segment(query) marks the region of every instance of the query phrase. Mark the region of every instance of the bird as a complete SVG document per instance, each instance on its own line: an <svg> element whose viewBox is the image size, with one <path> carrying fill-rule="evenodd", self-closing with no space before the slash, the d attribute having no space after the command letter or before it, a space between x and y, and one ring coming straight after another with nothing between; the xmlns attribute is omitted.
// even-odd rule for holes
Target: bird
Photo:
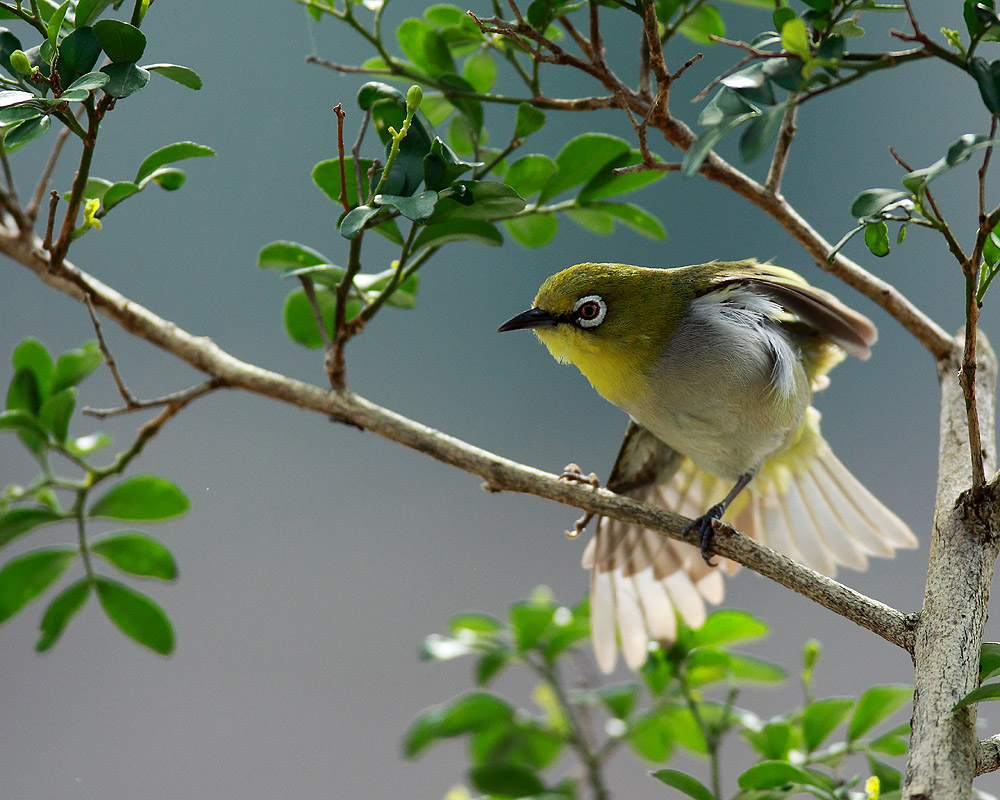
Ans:
<svg viewBox="0 0 1000 800"><path fill-rule="evenodd" d="M868 556L893 556L896 549L918 546L910 528L870 493L841 463L820 433L820 414L811 404L813 394L829 385L828 372L849 354L867 360L878 335L873 322L791 270L749 258L664 269L613 263L581 263L555 274L542 284L531 308L500 325L499 332L531 329L557 361L575 365L601 396L630 415L629 424L606 488L694 519L701 549L629 523L602 517L583 555L583 566L591 570L590 607L593 648L599 669L609 674L616 665L619 636L626 665L637 671L646 661L652 642L670 643L677 635L677 617L696 630L707 617L706 603L720 604L724 593L722 573L733 574L740 565L723 558L715 569L710 561L713 520L722 519L762 543L825 575L834 576L839 566L866 569Z"/></svg>

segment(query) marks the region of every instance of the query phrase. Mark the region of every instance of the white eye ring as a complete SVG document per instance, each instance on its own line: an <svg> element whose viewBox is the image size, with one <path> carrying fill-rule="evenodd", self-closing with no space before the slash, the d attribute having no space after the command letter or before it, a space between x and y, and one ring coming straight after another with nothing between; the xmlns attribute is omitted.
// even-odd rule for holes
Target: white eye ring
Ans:
<svg viewBox="0 0 1000 800"><path fill-rule="evenodd" d="M583 328L594 328L603 323L607 313L607 304L599 295L589 295L579 299L573 306L573 311L576 316L576 323ZM584 314L593 314L591 310L595 305L598 310L593 316L584 316ZM586 312L580 311L586 306L589 308Z"/></svg>

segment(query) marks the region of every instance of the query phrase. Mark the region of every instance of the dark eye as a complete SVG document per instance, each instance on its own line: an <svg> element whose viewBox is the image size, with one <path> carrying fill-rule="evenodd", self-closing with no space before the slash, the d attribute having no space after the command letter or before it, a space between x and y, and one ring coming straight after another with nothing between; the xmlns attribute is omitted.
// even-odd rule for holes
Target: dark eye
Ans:
<svg viewBox="0 0 1000 800"><path fill-rule="evenodd" d="M575 304L573 309L576 319L577 324L585 328L595 328L603 322L607 312L607 306L604 300L600 296L594 295L590 295L579 299Z"/></svg>

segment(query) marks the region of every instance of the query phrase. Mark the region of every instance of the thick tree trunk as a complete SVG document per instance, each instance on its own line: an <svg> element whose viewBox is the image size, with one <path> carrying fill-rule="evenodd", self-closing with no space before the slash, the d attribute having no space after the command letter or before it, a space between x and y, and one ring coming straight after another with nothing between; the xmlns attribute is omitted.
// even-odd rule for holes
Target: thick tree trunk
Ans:
<svg viewBox="0 0 1000 800"><path fill-rule="evenodd" d="M914 654L915 692L910 751L903 796L912 800L969 800L972 781L977 773L978 739L975 728L976 706L972 705L954 713L953 706L978 684L979 656L994 565L999 549L997 533L1000 529L996 488L991 483L975 496L970 493L971 465L966 407L958 379L960 353L940 364L941 394L939 472L936 505L924 602L917 622ZM987 480L996 469L994 391L997 369L996 358L988 343L980 337L977 394Z"/></svg>

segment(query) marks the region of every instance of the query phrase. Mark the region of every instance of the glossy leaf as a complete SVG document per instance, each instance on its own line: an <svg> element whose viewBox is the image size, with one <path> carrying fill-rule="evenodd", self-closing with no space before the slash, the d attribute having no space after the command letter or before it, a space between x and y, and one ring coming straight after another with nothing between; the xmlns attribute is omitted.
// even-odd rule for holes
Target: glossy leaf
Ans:
<svg viewBox="0 0 1000 800"><path fill-rule="evenodd" d="M740 125L758 115L756 109L728 118L724 121L701 132L686 152L682 162L682 176L687 177L694 175L701 167L705 159L711 151L715 144Z"/></svg>
<svg viewBox="0 0 1000 800"><path fill-rule="evenodd" d="M487 686L510 661L510 657L508 653L499 650L484 653L477 662L474 671L474 678L477 686Z"/></svg>
<svg viewBox="0 0 1000 800"><path fill-rule="evenodd" d="M151 182L156 184L166 191L174 191L180 188L186 182L186 174L180 169L168 167L161 167L150 174L138 185L141 191L147 184Z"/></svg>
<svg viewBox="0 0 1000 800"><path fill-rule="evenodd" d="M42 619L40 626L41 634L35 646L36 651L40 653L49 650L58 640L72 617L82 608L89 596L90 590L90 584L87 578L82 578L61 592L49 605Z"/></svg>
<svg viewBox="0 0 1000 800"><path fill-rule="evenodd" d="M968 61L969 71L977 83L984 105L993 113L1000 113L1000 59L988 63L982 56L975 56Z"/></svg>
<svg viewBox="0 0 1000 800"><path fill-rule="evenodd" d="M804 59L808 59L811 55L809 43L809 34L805 22L801 18L795 17L785 22L780 30L782 47L787 51Z"/></svg>
<svg viewBox="0 0 1000 800"><path fill-rule="evenodd" d="M130 181L121 181L113 184L105 191L102 200L105 212L109 211L124 200L140 191L139 186Z"/></svg>
<svg viewBox="0 0 1000 800"><path fill-rule="evenodd" d="M860 699L851 720L848 735L848 741L852 742L864 735L876 725L890 715L899 708L912 700L913 688L902 686L878 686L867 690Z"/></svg>
<svg viewBox="0 0 1000 800"><path fill-rule="evenodd" d="M385 207L373 205L362 205L353 209L344 216L340 224L341 235L345 238L352 239L361 234L369 222L386 211Z"/></svg>
<svg viewBox="0 0 1000 800"><path fill-rule="evenodd" d="M638 151L630 151L607 163L603 169L591 178L578 194L577 201L584 205L597 201L637 190L663 178L667 174L656 170L650 170L614 175L614 169L635 165L641 163L641 157Z"/></svg>
<svg viewBox="0 0 1000 800"><path fill-rule="evenodd" d="M15 150L45 134L51 126L51 120L48 115L24 121L6 129L3 138L4 146L8 152Z"/></svg>
<svg viewBox="0 0 1000 800"><path fill-rule="evenodd" d="M143 56L146 45L146 38L142 32L134 26L116 19L103 19L96 22L92 27L94 35L104 51L112 62L123 64L133 63Z"/></svg>
<svg viewBox="0 0 1000 800"><path fill-rule="evenodd" d="M149 72L133 63L113 63L100 69L110 78L103 88L104 92L115 98L124 98L144 88L148 82L150 76Z"/></svg>
<svg viewBox="0 0 1000 800"><path fill-rule="evenodd" d="M43 389L39 386L34 373L30 369L22 368L17 370L8 387L6 398L6 406L8 410L23 410L33 415L37 415L43 398Z"/></svg>
<svg viewBox="0 0 1000 800"><path fill-rule="evenodd" d="M761 114L751 121L747 126L740 139L739 148L742 159L748 163L753 161L767 150L778 134L785 112L785 104L762 106Z"/></svg>
<svg viewBox="0 0 1000 800"><path fill-rule="evenodd" d="M1000 668L1000 643L992 642L984 642L981 647L980 664L980 681L982 682L995 675Z"/></svg>
<svg viewBox="0 0 1000 800"><path fill-rule="evenodd" d="M288 270L332 264L324 255L313 249L295 242L287 241L276 241L264 246L260 251L258 257L258 266L262 268Z"/></svg>
<svg viewBox="0 0 1000 800"><path fill-rule="evenodd" d="M616 218L646 237L656 240L666 239L666 232L660 222L648 212L633 204L623 203L598 202L584 206L567 209L567 215L592 232L600 234L612 234Z"/></svg>
<svg viewBox="0 0 1000 800"><path fill-rule="evenodd" d="M912 196L909 192L883 188L873 188L860 193L852 202L850 213L852 217L859 218L869 217L877 213L887 206Z"/></svg>
<svg viewBox="0 0 1000 800"><path fill-rule="evenodd" d="M652 776L666 785L676 789L695 800L714 800L714 796L709 789L696 779L691 776L673 769L663 769L651 773Z"/></svg>
<svg viewBox="0 0 1000 800"><path fill-rule="evenodd" d="M429 151L423 160L424 185L431 190L440 190L449 185L470 169L483 166L483 162L470 162L462 159L445 143L439 137L435 137Z"/></svg>
<svg viewBox="0 0 1000 800"><path fill-rule="evenodd" d="M157 170L166 165L190 158L214 156L215 152L212 148L192 142L178 142L158 149L145 158L139 167L133 183L139 184Z"/></svg>
<svg viewBox="0 0 1000 800"><path fill-rule="evenodd" d="M161 75L181 85L194 90L200 90L203 86L203 81L195 71L183 66L165 63L144 65L144 69Z"/></svg>
<svg viewBox="0 0 1000 800"><path fill-rule="evenodd" d="M430 709L422 714L414 723L404 738L403 747L405 756L410 759L425 749L437 739L453 737L467 733L477 731L494 724L507 722L513 719L514 711L510 705L493 695L479 692L473 692L461 696L445 704Z"/></svg>
<svg viewBox="0 0 1000 800"><path fill-rule="evenodd" d="M62 575L65 570L78 554L75 548L63 546L36 550L29 552L10 561L0 571L0 623L7 621L25 605L44 591Z"/></svg>
<svg viewBox="0 0 1000 800"><path fill-rule="evenodd" d="M90 27L81 27L65 36L59 46L59 55L58 70L60 78L67 91L84 88L89 91L100 87L81 83L83 77L97 74L102 76L101 86L108 78L102 73L91 73L101 54L101 47Z"/></svg>
<svg viewBox="0 0 1000 800"><path fill-rule="evenodd" d="M174 633L168 618L161 608L151 599L118 582L99 577L93 583L101 605L108 617L124 634L138 643L162 655L169 655L174 649Z"/></svg>
<svg viewBox="0 0 1000 800"><path fill-rule="evenodd" d="M485 136L480 135L483 126L484 114L482 103L477 98L469 96L475 94L475 87L459 75L451 73L443 73L438 76L438 81L445 89L449 102L466 118L475 137L480 142L485 141Z"/></svg>
<svg viewBox="0 0 1000 800"><path fill-rule="evenodd" d="M397 208L401 215L417 223L424 223L433 215L439 196L437 192L428 190L414 196L397 196L385 194L376 195L373 202L378 206Z"/></svg>
<svg viewBox="0 0 1000 800"><path fill-rule="evenodd" d="M88 517L108 517L113 519L152 521L169 519L184 514L189 508L190 504L187 498L175 484L157 476L149 475L140 475L125 480L113 487L92 505L88 513Z"/></svg>
<svg viewBox="0 0 1000 800"><path fill-rule="evenodd" d="M41 116L43 112L37 106L13 106L0 109L0 125L7 126L11 126L17 123L36 118Z"/></svg>
<svg viewBox="0 0 1000 800"><path fill-rule="evenodd" d="M955 711L978 702L1000 699L1000 683L993 682L985 684L977 688L966 695L953 707Z"/></svg>
<svg viewBox="0 0 1000 800"><path fill-rule="evenodd" d="M436 77L443 73L456 73L455 64L446 44L439 33L424 20L412 18L403 21L397 29L397 38L401 49L408 59L419 69L429 76Z"/></svg>
<svg viewBox="0 0 1000 800"><path fill-rule="evenodd" d="M12 32L5 28L0 28L0 66L9 74L17 78L20 74L15 70L11 64L10 59L11 54L16 51L23 49L20 40Z"/></svg>
<svg viewBox="0 0 1000 800"><path fill-rule="evenodd" d="M871 253L878 257L885 257L890 251L888 228L886 222L881 221L865 225L864 237L866 245Z"/></svg>
<svg viewBox="0 0 1000 800"><path fill-rule="evenodd" d="M523 197L528 198L540 191L559 169L554 160L544 155L535 154L522 157L511 164L504 176L504 181Z"/></svg>
<svg viewBox="0 0 1000 800"><path fill-rule="evenodd" d="M513 189L505 184L494 181L459 181L456 185L462 187L468 195L461 202L450 197L440 200L431 221L436 224L445 221L479 219L492 220L510 217L523 210L526 204L523 198Z"/></svg>
<svg viewBox="0 0 1000 800"><path fill-rule="evenodd" d="M332 201L339 204L341 191L341 179L339 159L330 159L318 163L314 168L312 174L313 181L327 196ZM369 181L367 175L372 165L372 160L363 159L359 161L362 191L359 199L357 183L357 173L353 157L347 156L344 161L344 175L346 180L348 204L353 207L359 204L363 200L367 200L369 192Z"/></svg>
<svg viewBox="0 0 1000 800"><path fill-rule="evenodd" d="M802 729L804 742L808 751L815 751L837 727L844 721L854 708L856 701L852 698L830 698L824 700L814 701L804 708L802 718Z"/></svg>
<svg viewBox="0 0 1000 800"><path fill-rule="evenodd" d="M744 729L741 733L758 753L765 759L787 760L791 749L794 743L794 736L791 724L784 721L774 721L765 725L759 730Z"/></svg>
<svg viewBox="0 0 1000 800"><path fill-rule="evenodd" d="M103 356L96 342L89 342L80 348L65 352L58 358L53 372L50 389L53 394L80 383L103 363Z"/></svg>
<svg viewBox="0 0 1000 800"><path fill-rule="evenodd" d="M424 226L420 231L414 241L413 247L414 251L429 247L437 247L452 241L471 241L490 246L501 246L503 241L502 235L492 223L482 220L456 220L449 222Z"/></svg>
<svg viewBox="0 0 1000 800"><path fill-rule="evenodd" d="M21 341L15 349L12 355L12 364L15 371L23 369L30 371L34 375L36 383L42 393L47 395L54 367L51 357L44 345L36 339L28 338Z"/></svg>
<svg viewBox="0 0 1000 800"><path fill-rule="evenodd" d="M60 521L64 518L62 514L47 508L17 507L8 510L0 514L0 548L13 540L33 529L40 526Z"/></svg>
<svg viewBox="0 0 1000 800"><path fill-rule="evenodd" d="M80 0L76 6L75 21L75 26L78 28L93 24L104 10L112 4L115 0Z"/></svg>
<svg viewBox="0 0 1000 800"><path fill-rule="evenodd" d="M90 550L106 559L120 569L133 575L156 578L168 581L177 578L177 566L172 554L163 544L141 533L126 532L106 537L91 544Z"/></svg>
<svg viewBox="0 0 1000 800"><path fill-rule="evenodd" d="M59 45L59 37L66 14L70 7L72 0L65 0L58 8L54 14L49 18L46 28L48 42L54 49Z"/></svg>
<svg viewBox="0 0 1000 800"><path fill-rule="evenodd" d="M556 214L531 214L525 216L513 218L505 221L504 225L513 238L525 247L532 248L542 247L550 242L555 236L558 230L559 222Z"/></svg>
<svg viewBox="0 0 1000 800"><path fill-rule="evenodd" d="M769 630L767 623L746 612L728 609L714 611L706 620L700 629L693 632L693 641L696 646L714 645L753 641L767 635Z"/></svg>
<svg viewBox="0 0 1000 800"><path fill-rule="evenodd" d="M564 146L556 158L557 172L544 188L539 199L542 202L578 185L584 184L604 169L606 165L630 151L628 143L621 139L604 134L593 134L587 133L574 138Z"/></svg>
<svg viewBox="0 0 1000 800"><path fill-rule="evenodd" d="M288 295L284 308L284 321L287 333L293 341L313 349L321 347L323 343L312 307L303 289L297 289ZM315 293L327 331L332 335L335 319L336 297L331 291L317 287ZM360 300L352 298L347 301L345 309L345 319L349 321L359 313L361 306Z"/></svg>
<svg viewBox="0 0 1000 800"><path fill-rule="evenodd" d="M489 91L495 82L497 74L497 67L495 59L489 52L480 50L470 55L463 65L463 76L477 93L485 93Z"/></svg>
<svg viewBox="0 0 1000 800"><path fill-rule="evenodd" d="M522 650L527 650L531 648L537 643L552 621L555 608L548 606L541 606L528 602L520 602L511 606L509 612L510 622L513 629L517 646Z"/></svg>
<svg viewBox="0 0 1000 800"><path fill-rule="evenodd" d="M38 438L42 441L47 441L48 433L36 416L27 410L21 409L13 409L0 413L0 432L9 431L26 434Z"/></svg>

